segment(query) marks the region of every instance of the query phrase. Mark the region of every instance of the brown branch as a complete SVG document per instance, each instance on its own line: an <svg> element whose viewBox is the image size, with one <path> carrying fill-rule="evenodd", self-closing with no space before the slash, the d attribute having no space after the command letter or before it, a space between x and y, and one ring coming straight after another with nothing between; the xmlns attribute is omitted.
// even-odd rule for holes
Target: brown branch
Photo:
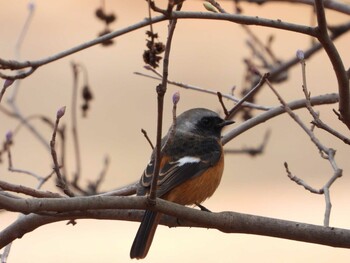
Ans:
<svg viewBox="0 0 350 263"><path fill-rule="evenodd" d="M253 157L257 155L260 155L264 153L268 140L270 136L270 130L268 130L265 134L262 143L257 147L244 147L241 149L224 149L225 154L247 154Z"/></svg>
<svg viewBox="0 0 350 263"><path fill-rule="evenodd" d="M25 186L12 184L4 181L0 181L0 188L5 191L7 191L19 193L27 195L34 197L41 198L56 198L63 197L59 194L46 191L42 191L38 190L28 187Z"/></svg>
<svg viewBox="0 0 350 263"><path fill-rule="evenodd" d="M153 151L154 147L154 146L147 133L144 129L141 129L141 131L146 139L150 145Z"/></svg>
<svg viewBox="0 0 350 263"><path fill-rule="evenodd" d="M229 112L228 116L225 118L230 119L235 115L236 111L237 113L240 109L242 104L251 97L261 88L268 78L269 77L269 73L265 73L260 79L256 86L251 89Z"/></svg>
<svg viewBox="0 0 350 263"><path fill-rule="evenodd" d="M81 158L79 141L78 130L77 125L78 127L77 114L78 86L78 80L79 74L78 69L79 65L73 62L72 61L73 79L72 95L72 99L71 103L72 103L71 109L72 133L75 156L75 160L76 170L73 176L72 186L79 190L81 189L78 186L78 182L81 175Z"/></svg>
<svg viewBox="0 0 350 263"><path fill-rule="evenodd" d="M218 98L223 110L226 117L227 119L229 115L229 113L223 101L223 97L221 92L217 92L217 94Z"/></svg>
<svg viewBox="0 0 350 263"><path fill-rule="evenodd" d="M239 0L239 2L246 2L260 5L265 4L269 4L273 3L284 2L290 4L304 4L312 6L314 5L314 0ZM325 8L339 12L345 14L350 15L350 6L345 2L343 3L339 1L329 0L325 1L324 0L324 4Z"/></svg>
<svg viewBox="0 0 350 263"><path fill-rule="evenodd" d="M316 113L311 105L310 100L310 92L308 91L306 77L306 66L304 58L303 57L300 61L301 66L302 70L302 79L303 85L302 83L303 90L306 100L306 107L313 118L313 119L312 123L317 127L326 131L342 141L347 144L350 144L350 138L347 137L336 130L332 128L321 120L318 113Z"/></svg>
<svg viewBox="0 0 350 263"><path fill-rule="evenodd" d="M90 182L88 185L88 190L87 195L91 195L96 194L98 193L98 189L104 180L106 176L110 161L108 156L107 155L104 159L102 171L100 173L98 177L94 182Z"/></svg>
<svg viewBox="0 0 350 263"><path fill-rule="evenodd" d="M53 160L54 166L54 170L56 174L57 178L57 186L62 189L64 193L71 197L75 194L69 189L67 184L62 175L60 170L60 166L58 162L57 154L55 148L56 139L56 135L58 128L60 118L62 118L65 112L65 107L60 108L57 112L56 120L53 132L51 142L50 140L51 155Z"/></svg>
<svg viewBox="0 0 350 263"><path fill-rule="evenodd" d="M222 143L225 144L246 131L279 115L287 112L282 106L277 106L250 119L244 122L232 129L222 137ZM315 105L332 104L337 103L339 100L338 94L332 93L334 94L329 94L317 96L310 98L311 105ZM294 110L306 107L306 99L302 99L287 103L288 107Z"/></svg>
<svg viewBox="0 0 350 263"><path fill-rule="evenodd" d="M324 225L329 227L331 209L332 205L330 199L329 190L330 186L334 183L336 179L340 178L342 175L342 169L339 169L335 161L335 150L331 148L324 146L311 130L307 128L305 124L301 121L298 115L296 115L279 94L275 88L267 81L268 85L273 92L281 103L289 115L307 134L318 149L322 157L330 162L334 172L332 178L323 186L323 190L315 193L324 193L326 206L325 210ZM304 183L303 185L306 189L310 191L310 189L306 188ZM285 165L288 173L288 166ZM298 182L298 179L293 181Z"/></svg>
<svg viewBox="0 0 350 263"><path fill-rule="evenodd" d="M289 171L288 163L286 162L284 162L284 166L286 170L287 174L288 177L297 184L303 186L304 188L312 193L317 194L322 194L324 193L323 189L316 189L310 186L304 181L291 173L290 169Z"/></svg>
<svg viewBox="0 0 350 263"><path fill-rule="evenodd" d="M197 92L205 93L218 96L217 91L212 90L203 88L196 86L179 82L168 79L168 84L169 84L186 89L193 90ZM150 67L144 67L148 70L151 70L152 72L158 76L159 77L156 77L146 74L138 72L134 72L134 74L153 79L157 80L161 80L162 76L157 70L149 68ZM264 106L255 104L248 102L245 101L242 106L244 107L248 107L256 109L265 111L270 109L271 107ZM237 98L234 96L230 94L225 94L221 93L222 98L223 98L227 99L236 103L238 103L241 99Z"/></svg>
<svg viewBox="0 0 350 263"><path fill-rule="evenodd" d="M146 26L164 21L170 18L166 15L161 15L150 19L146 19L132 25L91 40L69 49L42 59L30 61L23 61L7 60L0 58L0 69L9 69L14 70L18 69L31 68L32 71L39 67L63 58L93 46L136 30ZM227 14L203 12L195 12L173 11L171 14L171 19L200 19L219 20L237 23L240 24L261 26L275 28L295 32L312 36L315 36L315 30L310 27L291 23L283 22L280 20L275 20L232 14ZM11 77L3 74L0 77L7 79L11 79Z"/></svg>
<svg viewBox="0 0 350 263"><path fill-rule="evenodd" d="M281 238L312 243L345 248L350 248L350 230L326 227L309 224L232 212L209 213L183 206L160 199L158 199L154 206L150 207L146 197L84 197L41 199L15 200L0 195L0 207L4 204L8 207L12 206L16 211L24 213L32 213L53 211L55 213L48 216L32 214L27 215L19 219L0 233L0 247L4 247L8 243L45 224L70 219L80 219L84 218L130 220L135 221L140 221L143 212L127 209L151 209L173 217L165 217L161 223L170 226L213 228L226 233L242 233L260 235ZM178 224L180 219L181 225Z"/></svg>
<svg viewBox="0 0 350 263"><path fill-rule="evenodd" d="M168 75L169 59L172 40L176 27L177 19L173 19L169 21L168 32L168 36L165 48L163 62L163 72L162 83L157 86L157 102L158 112L157 117L158 115L157 126L157 134L155 152L155 163L150 191L149 200L155 201L156 197L156 192L159 173L160 169L161 155L161 146L162 132L163 116L164 96L167 89ZM181 8L182 4L177 6L177 10Z"/></svg>
<svg viewBox="0 0 350 263"><path fill-rule="evenodd" d="M350 130L350 99L349 82L345 68L342 60L339 53L330 37L328 33L327 23L324 9L323 0L315 0L315 7L317 19L318 24L316 37L319 40L327 54L332 64L338 82L339 102L339 111L341 115L341 120Z"/></svg>

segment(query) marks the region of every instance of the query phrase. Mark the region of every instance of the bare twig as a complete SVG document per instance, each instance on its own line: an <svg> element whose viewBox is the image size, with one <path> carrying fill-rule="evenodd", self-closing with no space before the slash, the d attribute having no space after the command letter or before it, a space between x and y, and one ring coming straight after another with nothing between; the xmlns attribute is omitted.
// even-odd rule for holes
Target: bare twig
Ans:
<svg viewBox="0 0 350 263"><path fill-rule="evenodd" d="M323 190L315 191L317 192L312 191L312 193L319 193L317 194L323 193L325 197L325 203L326 207L325 210L324 225L329 226L330 217L331 209L331 203L330 199L329 190L330 186L334 183L336 179L340 178L342 175L342 170L338 168L334 158L335 154L335 149L325 147L309 128L303 123L300 119L288 106L287 104L274 88L267 79L267 84L279 100L285 109L292 119L296 121L301 128L307 133L311 140L313 142L320 152L321 156L329 161L333 169L334 173L333 175L323 187ZM311 191L312 187L307 187L306 183L302 182L299 178L293 177L295 178L289 176L292 180L304 186L307 190ZM288 175L288 166L285 165Z"/></svg>
<svg viewBox="0 0 350 263"><path fill-rule="evenodd" d="M226 119L231 119L235 114L235 113L239 111L242 104L252 96L261 88L268 78L270 74L266 73L260 79L256 86L251 89L229 112L228 116L226 116Z"/></svg>
<svg viewBox="0 0 350 263"><path fill-rule="evenodd" d="M54 170L56 174L57 178L57 186L62 189L63 192L67 195L71 197L74 196L74 193L70 191L66 182L60 171L60 166L58 162L57 154L55 149L56 135L57 132L60 119L62 118L65 112L65 107L60 108L57 112L56 120L53 132L51 142L50 140L51 153L54 165Z"/></svg>
<svg viewBox="0 0 350 263"><path fill-rule="evenodd" d="M87 194L97 194L99 186L101 185L106 176L110 161L108 156L105 156L103 164L104 162L103 168L95 182L93 182L89 183L88 187L89 189L89 193Z"/></svg>
<svg viewBox="0 0 350 263"><path fill-rule="evenodd" d="M23 169L14 168L11 151L11 147L13 140L14 133L10 131L6 135L6 141L4 145L4 151L8 152L7 153L8 161L8 170L11 172L25 174L29 175L33 177L37 180L38 180L40 184L41 184L47 180L43 177L31 171Z"/></svg>
<svg viewBox="0 0 350 263"><path fill-rule="evenodd" d="M211 90L196 86L183 83L171 80L168 79L168 84L171 84L181 88L193 90L199 92L205 93L217 96L217 91ZM248 102L245 101L242 106L265 111L266 111L272 108L271 107L260 105L255 104ZM153 69L150 69L151 71L155 73L155 74L160 77L155 77L150 75L138 72L134 72L134 74L154 79L158 80L162 80L162 76L157 70ZM224 98L232 101L236 103L238 103L241 99L237 98L234 96L230 94L225 94L221 93L222 98ZM149 68L148 67L145 69L149 69Z"/></svg>
<svg viewBox="0 0 350 263"><path fill-rule="evenodd" d="M78 88L78 76L79 74L78 69L79 65L73 62L72 61L73 78L72 99L71 117L72 121L72 133L74 148L75 156L76 170L73 176L73 178L72 185L77 188L79 179L81 174L81 158L79 141L78 130L77 112Z"/></svg>
<svg viewBox="0 0 350 263"><path fill-rule="evenodd" d="M154 146L147 133L144 129L141 129L141 131L146 139L150 145L153 151L154 147Z"/></svg>
<svg viewBox="0 0 350 263"><path fill-rule="evenodd" d="M318 194L322 194L324 193L323 189L316 189L310 186L304 181L291 173L290 169L289 171L288 163L286 162L284 162L284 166L286 170L287 174L288 177L293 181L299 185L303 186L304 188L312 193Z"/></svg>
<svg viewBox="0 0 350 263"><path fill-rule="evenodd" d="M247 154L253 157L257 155L263 154L265 150L268 140L270 136L270 131L268 130L265 134L262 142L259 146L254 148L252 147L244 147L241 149L236 150L234 149L224 149L224 152L227 154Z"/></svg>
<svg viewBox="0 0 350 263"><path fill-rule="evenodd" d="M350 138L347 137L336 130L332 128L321 120L318 113L316 113L311 105L310 100L310 92L308 91L306 77L306 67L305 60L302 55L300 61L300 62L302 70L302 79L303 85L302 83L303 90L307 103L306 102L306 107L313 118L313 124L317 127L322 129L328 132L344 142L344 143L349 144L350 144ZM300 53L301 55L301 51L297 51Z"/></svg>
<svg viewBox="0 0 350 263"><path fill-rule="evenodd" d="M217 94L218 98L223 110L226 117L230 116L229 115L229 113L223 101L223 97L221 92L217 92Z"/></svg>
<svg viewBox="0 0 350 263"><path fill-rule="evenodd" d="M222 143L225 144L246 131L279 115L286 113L286 108L279 106L277 106L250 119L244 122L232 129L224 135L222 139ZM332 104L337 103L339 100L338 94L332 93L334 94L329 94L312 97L310 99L311 105L315 105ZM306 106L306 99L296 100L288 103L288 107L293 110L307 107Z"/></svg>
<svg viewBox="0 0 350 263"><path fill-rule="evenodd" d="M30 196L40 198L55 198L64 197L59 194L46 191L42 191L38 190L28 187L25 186L12 184L4 181L0 181L0 188L5 191L7 191L24 194Z"/></svg>
<svg viewBox="0 0 350 263"><path fill-rule="evenodd" d="M165 48L163 63L163 76L162 83L157 86L157 96L158 114L157 129L157 133L155 157L155 163L149 198L153 203L156 198L156 192L159 173L160 169L161 153L162 126L163 118L163 114L164 96L167 90L169 59L171 46L173 37L175 30L177 19L172 19L169 23L168 33L168 37ZM177 9L181 8L182 4L177 5Z"/></svg>
<svg viewBox="0 0 350 263"><path fill-rule="evenodd" d="M268 4L281 2L285 2L289 4L305 4L307 5L314 6L314 0L267 0L239 0L239 2L246 2L260 5L264 4ZM332 0L328 0L323 2L325 3L324 4L325 8L339 12L345 14L350 15L350 6L345 2L336 1Z"/></svg>
<svg viewBox="0 0 350 263"><path fill-rule="evenodd" d="M0 58L0 69L12 69L12 70L28 68L37 68L70 55L106 41L117 37L136 30L146 26L164 21L170 18L166 15L161 15L150 19L146 19L133 25L127 27L102 36L69 49L42 59L31 61L25 61L7 60ZM315 36L315 31L311 27L291 23L283 22L279 20L275 20L232 14L227 14L203 12L195 12L173 11L171 14L171 19L198 19L221 20L241 24L262 26L286 30L312 36Z"/></svg>
<svg viewBox="0 0 350 263"><path fill-rule="evenodd" d="M338 90L340 99L339 102L339 111L341 115L341 120L350 130L350 99L349 82L345 68L342 60L338 51L330 37L328 33L327 23L326 18L324 7L324 0L315 0L315 7L317 19L318 26L316 32L316 36L322 45L328 56L332 64L338 83Z"/></svg>

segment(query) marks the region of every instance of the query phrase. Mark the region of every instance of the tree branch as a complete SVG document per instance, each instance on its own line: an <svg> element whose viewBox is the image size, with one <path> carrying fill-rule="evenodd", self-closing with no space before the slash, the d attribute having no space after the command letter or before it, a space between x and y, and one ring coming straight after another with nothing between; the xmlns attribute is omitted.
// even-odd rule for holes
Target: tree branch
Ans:
<svg viewBox="0 0 350 263"><path fill-rule="evenodd" d="M342 60L335 46L328 33L327 23L323 4L324 0L315 0L315 5L316 13L318 24L316 37L319 40L327 54L333 66L334 71L336 75L338 83L339 99L339 111L341 115L341 120L350 130L350 99L349 82L345 68Z"/></svg>
<svg viewBox="0 0 350 263"><path fill-rule="evenodd" d="M1 206L5 203L17 211L26 213L52 211L56 213L49 215L43 215L29 214L19 219L0 233L0 247L4 247L8 243L41 226L50 223L64 220L88 218L101 219L114 219L131 221L137 221L141 220L142 212L128 209L149 209L161 212L172 217L165 217L161 223L172 227L176 226L189 227L214 228L226 233L240 233L253 234L287 239L344 248L350 248L350 230L330 227L326 227L290 221L257 216L233 212L221 212L217 213L201 211L159 199L154 206L150 206L146 197L84 197L16 200L8 200L11 199L0 195L0 202Z"/></svg>
<svg viewBox="0 0 350 263"><path fill-rule="evenodd" d="M63 58L103 42L123 35L149 25L161 22L169 19L169 16L161 15L150 19L144 19L144 20L124 28L110 33L84 43L59 53L39 60L27 61L23 61L7 60L0 58L0 69L12 69L10 70L29 68L37 69L37 68L52 62ZM282 20L276 20L254 17L232 14L212 13L177 11L173 11L171 14L171 19L198 19L219 20L237 23L240 24L261 26L285 30L295 32L312 36L316 36L316 31L311 27L280 21ZM7 79L16 79L16 77L10 76L0 75L0 77L3 77Z"/></svg>
<svg viewBox="0 0 350 263"><path fill-rule="evenodd" d="M242 133L257 125L262 123L281 114L287 113L283 106L277 106L267 111L260 114L244 122L224 135L222 139L222 143L225 144L227 143ZM332 93L334 94L329 94L312 97L311 96L310 101L311 105L315 105L330 104L337 103L339 100L338 94ZM288 103L288 107L294 110L306 107L307 102L306 98Z"/></svg>

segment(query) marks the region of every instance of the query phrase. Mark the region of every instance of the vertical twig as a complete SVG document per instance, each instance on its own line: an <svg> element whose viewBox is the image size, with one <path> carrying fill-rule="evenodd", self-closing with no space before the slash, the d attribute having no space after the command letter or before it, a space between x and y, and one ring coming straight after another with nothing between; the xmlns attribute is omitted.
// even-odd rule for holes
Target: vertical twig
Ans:
<svg viewBox="0 0 350 263"><path fill-rule="evenodd" d="M336 130L332 128L321 120L318 113L313 109L310 100L311 93L308 91L306 77L306 65L304 57L304 53L300 50L297 51L297 56L300 61L301 66L302 70L302 86L303 90L306 100L306 107L313 118L314 119L312 122L315 126L324 130L328 132L337 138L338 138L347 144L350 144L350 138L347 138L347 137Z"/></svg>
<svg viewBox="0 0 350 263"><path fill-rule="evenodd" d="M320 194L324 194L325 200L325 207L324 226L329 226L331 210L332 205L330 199L329 190L331 186L336 180L342 176L342 169L339 169L334 159L336 151L323 145L310 129L308 129L300 119L298 115L296 115L279 94L267 79L267 84L276 96L292 119L307 133L311 140L315 145L318 149L320 153L323 158L328 160L331 165L334 172L333 176L332 176L322 188L323 189L313 191L311 187L307 186L307 184L300 179L294 176L290 176L291 174L288 169L288 167L285 162L285 167L287 171L289 178L299 184L305 186L303 187L311 192Z"/></svg>
<svg viewBox="0 0 350 263"><path fill-rule="evenodd" d="M38 130L32 125L28 122L21 111L17 105L16 100L17 95L20 85L21 81L19 79L13 84L12 92L7 101L16 117L21 121L24 125L38 140L40 142L41 142L49 151L50 147L46 140ZM21 47L24 41L24 39L27 33L33 17L35 9L35 4L29 2L28 7L28 14L22 28L15 46L15 56L17 61L20 60L20 53ZM18 75L22 71L17 71Z"/></svg>
<svg viewBox="0 0 350 263"><path fill-rule="evenodd" d="M80 149L78 132L77 125L77 102L78 94L78 64L77 64L73 62L72 64L73 74L73 83L72 104L71 110L72 126L72 132L74 148L75 153L76 169L73 179L73 185L77 185L80 177L81 171L81 162Z"/></svg>
<svg viewBox="0 0 350 263"><path fill-rule="evenodd" d="M74 196L74 193L70 191L60 171L60 165L59 165L56 151L55 147L56 137L57 132L60 119L62 118L65 112L65 107L62 107L57 111L55 124L51 140L50 142L51 154L53 160L54 166L54 170L56 174L58 183L57 186L62 189L64 193L71 197Z"/></svg>
<svg viewBox="0 0 350 263"><path fill-rule="evenodd" d="M174 33L176 27L177 19L171 19L169 23L168 32L168 36L166 45L165 50L163 62L163 74L162 83L158 85L156 89L157 93L158 117L157 122L157 137L156 141L155 162L155 166L154 168L152 182L150 191L149 200L156 200L156 192L159 173L160 169L161 153L162 126L163 120L163 116L164 96L166 92L167 88L168 76L169 58L172 40ZM181 10L182 4L177 5L177 11Z"/></svg>
<svg viewBox="0 0 350 263"><path fill-rule="evenodd" d="M324 0L315 0L315 7L318 26L316 31L317 33L317 39L319 40L327 54L332 64L338 82L339 100L339 111L341 116L341 120L350 130L350 99L349 80L342 60L335 46L328 33L327 23L324 6Z"/></svg>

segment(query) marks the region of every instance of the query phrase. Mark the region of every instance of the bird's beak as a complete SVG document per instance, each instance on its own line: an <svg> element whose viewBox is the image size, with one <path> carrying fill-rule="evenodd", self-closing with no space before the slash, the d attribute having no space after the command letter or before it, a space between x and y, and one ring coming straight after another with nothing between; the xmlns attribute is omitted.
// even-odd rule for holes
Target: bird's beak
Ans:
<svg viewBox="0 0 350 263"><path fill-rule="evenodd" d="M235 124L235 121L229 120L223 120L219 125L219 127L222 127L233 124L234 122Z"/></svg>

